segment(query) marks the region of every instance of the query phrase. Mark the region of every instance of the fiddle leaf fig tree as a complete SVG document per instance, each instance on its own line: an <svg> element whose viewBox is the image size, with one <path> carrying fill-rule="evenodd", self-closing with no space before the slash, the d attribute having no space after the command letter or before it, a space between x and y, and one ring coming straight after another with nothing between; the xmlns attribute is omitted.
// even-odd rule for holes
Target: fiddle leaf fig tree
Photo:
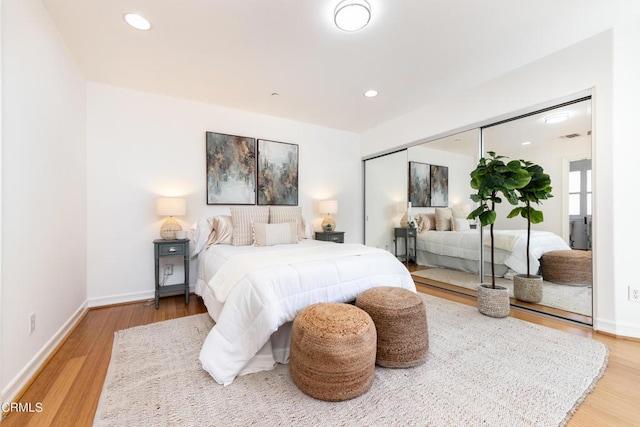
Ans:
<svg viewBox="0 0 640 427"><path fill-rule="evenodd" d="M506 157L498 155L494 152L488 151L489 157L480 159L476 168L470 174L471 179L470 185L476 192L470 196L472 201L479 203L478 207L468 215L468 219L478 219L482 226L490 225L490 236L492 288L495 288L494 237L494 224L496 220L496 214L495 210L496 204L501 203L503 196L511 205L517 205L519 201L517 190L526 186L531 180L530 172L523 168L523 163L519 160L512 160L505 164Z"/></svg>
<svg viewBox="0 0 640 427"><path fill-rule="evenodd" d="M531 277L530 270L530 263L529 259L530 255L531 224L537 224L544 221L544 217L543 212L532 207L531 204L541 204L543 200L553 197L550 176L546 174L541 166L528 161L521 160L522 167L530 175L530 180L528 184L516 190L518 195L518 201L523 206L518 206L509 213L508 218L512 218L520 215L527 220L527 242L526 247L527 269L527 277Z"/></svg>

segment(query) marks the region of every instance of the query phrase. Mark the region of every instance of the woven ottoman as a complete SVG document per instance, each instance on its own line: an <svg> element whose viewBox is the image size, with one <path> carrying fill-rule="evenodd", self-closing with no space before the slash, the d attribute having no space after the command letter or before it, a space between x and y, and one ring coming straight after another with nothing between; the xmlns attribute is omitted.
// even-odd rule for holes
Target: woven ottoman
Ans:
<svg viewBox="0 0 640 427"><path fill-rule="evenodd" d="M369 314L375 323L377 334L377 348L376 363L381 366L392 368L404 368L416 366L425 362L428 350L428 331L426 310L423 299L417 294L406 289L393 287L378 287L366 291L358 295L356 301L356 306L361 308Z"/></svg>
<svg viewBox="0 0 640 427"><path fill-rule="evenodd" d="M302 310L296 317L293 323L289 365L292 380L301 391L314 398L326 401L341 401L354 398L368 391L372 384L374 376L376 353L376 332L374 323L367 313L353 305L336 303L322 303L312 305Z"/></svg>
<svg viewBox="0 0 640 427"><path fill-rule="evenodd" d="M591 251L574 250L560 250L545 253L542 257L542 275L545 280L558 284L571 285L592 285L592 255Z"/></svg>

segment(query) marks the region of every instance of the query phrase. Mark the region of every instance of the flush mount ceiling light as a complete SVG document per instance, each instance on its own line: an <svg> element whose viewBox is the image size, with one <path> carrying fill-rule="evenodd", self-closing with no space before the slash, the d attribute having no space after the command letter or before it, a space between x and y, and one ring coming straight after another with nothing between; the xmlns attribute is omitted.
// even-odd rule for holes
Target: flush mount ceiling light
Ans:
<svg viewBox="0 0 640 427"><path fill-rule="evenodd" d="M568 119L569 115L568 113L557 113L545 117L544 119L545 123L549 124L558 123L564 121Z"/></svg>
<svg viewBox="0 0 640 427"><path fill-rule="evenodd" d="M132 13L126 13L123 17L128 24L134 28L145 31L150 29L151 25L149 21L140 15Z"/></svg>
<svg viewBox="0 0 640 427"><path fill-rule="evenodd" d="M371 8L369 4L366 0L342 0L336 7L334 13L334 21L336 26L341 30L349 32L357 31L365 27L369 23L371 16Z"/></svg>
<svg viewBox="0 0 640 427"><path fill-rule="evenodd" d="M370 98L375 97L378 95L378 91L372 89L370 90L366 90L368 91L364 92L364 96Z"/></svg>
<svg viewBox="0 0 640 427"><path fill-rule="evenodd" d="M524 146L528 145L531 145L531 141L525 141L520 144Z"/></svg>

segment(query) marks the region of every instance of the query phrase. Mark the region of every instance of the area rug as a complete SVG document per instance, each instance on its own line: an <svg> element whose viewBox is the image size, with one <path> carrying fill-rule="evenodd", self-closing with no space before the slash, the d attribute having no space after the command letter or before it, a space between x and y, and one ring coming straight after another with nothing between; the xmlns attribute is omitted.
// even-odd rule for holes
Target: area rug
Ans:
<svg viewBox="0 0 640 427"><path fill-rule="evenodd" d="M540 305L556 308L588 316L592 316L592 286L572 286L556 284L548 281L543 281L543 297ZM428 268L428 269L411 272L413 275L459 286L469 289L476 290L478 285L478 274L470 273L444 268ZM509 291L511 297L514 298L513 283L512 279L496 278L496 284L506 287ZM487 284L491 280L490 276L485 276Z"/></svg>
<svg viewBox="0 0 640 427"><path fill-rule="evenodd" d="M403 369L376 368L372 388L362 396L346 401L333 403L316 400L302 393L290 379L288 365L278 365L274 370L242 376L226 387L219 385L202 369L198 358L201 345L213 323L206 313L116 332L110 363L94 421L95 426L271 426L275 425L314 426L563 426L605 371L609 350L600 342L511 318L496 319L481 315L476 308L421 294L427 306L430 347L426 363L415 368Z"/></svg>

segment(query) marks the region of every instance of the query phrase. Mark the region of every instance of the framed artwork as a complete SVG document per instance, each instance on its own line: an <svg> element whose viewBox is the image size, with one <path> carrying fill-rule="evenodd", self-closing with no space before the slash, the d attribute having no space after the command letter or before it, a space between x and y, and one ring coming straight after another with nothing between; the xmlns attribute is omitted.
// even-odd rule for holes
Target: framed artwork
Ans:
<svg viewBox="0 0 640 427"><path fill-rule="evenodd" d="M229 205L251 205L256 203L256 139L210 132L206 132L206 161L207 201L208 205L224 204Z"/></svg>
<svg viewBox="0 0 640 427"><path fill-rule="evenodd" d="M431 165L430 170L430 177L431 187L430 192L431 202L431 206L436 207L448 207L448 167L442 166Z"/></svg>
<svg viewBox="0 0 640 427"><path fill-rule="evenodd" d="M409 161L409 192L408 199L411 203L411 207L427 207L431 206L431 199L430 182L431 178L430 171L430 164Z"/></svg>
<svg viewBox="0 0 640 427"><path fill-rule="evenodd" d="M257 194L258 200L258 205L298 205L298 153L299 149L298 145L286 143L264 140L258 140L257 185L258 190Z"/></svg>

